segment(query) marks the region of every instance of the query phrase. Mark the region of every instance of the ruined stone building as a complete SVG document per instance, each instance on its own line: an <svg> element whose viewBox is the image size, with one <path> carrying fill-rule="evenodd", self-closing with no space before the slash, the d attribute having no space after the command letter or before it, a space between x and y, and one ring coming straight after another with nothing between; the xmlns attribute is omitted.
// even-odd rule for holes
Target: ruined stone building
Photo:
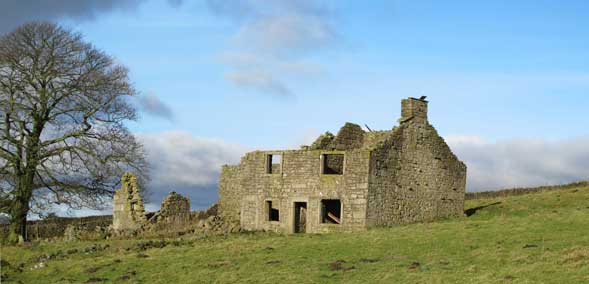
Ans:
<svg viewBox="0 0 589 284"><path fill-rule="evenodd" d="M244 230L265 230L290 233L299 232L318 232L363 230L370 227L412 223L462 215L466 180L466 167L453 153L428 120L427 112L428 102L423 99L408 98L403 100L400 125L388 131L365 131L358 125L346 123L335 136L329 133L322 135L310 146L304 146L299 150L256 151L247 153L238 165L224 166L220 177L219 188L219 211L225 218L238 221Z"/></svg>
<svg viewBox="0 0 589 284"><path fill-rule="evenodd" d="M143 200L140 193L136 177L130 173L125 173L121 180L121 188L116 191L113 198L113 218L112 229L114 233L120 235L135 234L143 232L169 232L182 230L189 226L191 217L190 204L189 199L174 192L170 192L163 200L159 211L149 213L145 212Z"/></svg>
<svg viewBox="0 0 589 284"><path fill-rule="evenodd" d="M138 230L146 220L143 200L140 194L136 177L132 174L126 172L121 179L121 188L114 193L113 200L113 222L112 226L113 230L120 232Z"/></svg>

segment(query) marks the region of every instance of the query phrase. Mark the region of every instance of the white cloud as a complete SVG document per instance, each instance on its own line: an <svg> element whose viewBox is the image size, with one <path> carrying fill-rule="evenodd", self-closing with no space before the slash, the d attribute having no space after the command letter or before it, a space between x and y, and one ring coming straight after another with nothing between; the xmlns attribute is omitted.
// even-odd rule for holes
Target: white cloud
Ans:
<svg viewBox="0 0 589 284"><path fill-rule="evenodd" d="M220 140L194 137L189 133L181 131L174 131L148 135L140 135L139 138L143 143L148 154L148 158L153 169L152 176L152 184L157 185L188 185L201 186L212 185L216 183L222 165L229 164L238 163L240 158L245 151L245 148L238 145L230 144Z"/></svg>
<svg viewBox="0 0 589 284"><path fill-rule="evenodd" d="M163 198L171 191L175 191L190 198L193 209L205 209L217 200L217 184L222 165L227 164L237 164L247 149L242 146L228 143L218 139L199 138L181 130L145 135L139 135L139 139L144 145L151 168L151 180L147 187L149 195L146 199L150 203L158 207Z"/></svg>
<svg viewBox="0 0 589 284"><path fill-rule="evenodd" d="M209 5L212 11L219 16L231 19L237 24L237 31L228 39L232 46L225 52L224 61L232 70L226 74L226 78L236 86L241 87L252 88L262 93L281 96L293 94L287 83L289 76L309 78L320 73L321 67L306 57L330 46L338 40L331 10L321 1L310 1L302 0L296 1L284 0L270 1L248 0L208 0Z"/></svg>
<svg viewBox="0 0 589 284"><path fill-rule="evenodd" d="M225 74L226 79L227 79L237 86L254 89L267 93L285 97L291 95L291 92L285 84L268 73L262 70L243 70L241 71L237 71L229 72Z"/></svg>
<svg viewBox="0 0 589 284"><path fill-rule="evenodd" d="M469 145L477 145L486 144L485 140L481 137L479 136L459 135L453 135L445 137L445 141L450 144L455 145L460 145L464 144Z"/></svg>
<svg viewBox="0 0 589 284"><path fill-rule="evenodd" d="M284 56L294 52L307 52L322 48L331 44L336 38L335 33L329 22L322 16L296 9L277 15L261 16L244 25L235 36L234 40L240 45L248 47L253 50L260 50L275 56Z"/></svg>
<svg viewBox="0 0 589 284"><path fill-rule="evenodd" d="M589 137L583 137L553 142L540 139L520 139L502 140L492 143L488 142L477 136L447 136L446 140L456 155L468 165L467 182L467 190L472 191L493 190L506 188L535 186L557 184L589 179Z"/></svg>

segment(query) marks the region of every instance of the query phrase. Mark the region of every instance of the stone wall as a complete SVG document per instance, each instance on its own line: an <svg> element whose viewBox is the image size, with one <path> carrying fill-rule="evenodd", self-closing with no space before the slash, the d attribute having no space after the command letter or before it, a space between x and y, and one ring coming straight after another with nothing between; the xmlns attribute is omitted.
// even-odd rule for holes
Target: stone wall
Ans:
<svg viewBox="0 0 589 284"><path fill-rule="evenodd" d="M244 197L246 193L240 184L240 166L235 166L223 165L219 179L219 198L218 207L219 215L223 215L223 217L229 220L233 220L238 223L240 218L241 201ZM242 160L242 164L244 162L245 156Z"/></svg>
<svg viewBox="0 0 589 284"><path fill-rule="evenodd" d="M27 240L40 239L59 238L63 236L66 229L70 226L75 226L79 228L85 228L89 231L94 231L98 228L102 228L105 232L112 223L112 215L105 215L103 216L69 217L59 217L42 220L27 221ZM3 241L7 240L9 226L8 224L0 225L0 239Z"/></svg>
<svg viewBox="0 0 589 284"><path fill-rule="evenodd" d="M122 176L122 185L120 189L116 191L113 200L113 215L112 230L115 235L128 235L145 234L177 232L185 230L191 223L190 200L174 192L172 192L163 200L159 211L151 213L146 213L144 209L143 202L135 176L132 174L128 173Z"/></svg>
<svg viewBox="0 0 589 284"><path fill-rule="evenodd" d="M113 224L112 229L118 233L133 232L139 229L146 220L144 207L142 198L139 191L136 177L130 173L123 174L121 181L121 188L115 192L113 199Z"/></svg>
<svg viewBox="0 0 589 284"><path fill-rule="evenodd" d="M321 135L311 144L310 149L311 150L326 149L330 149L330 146L335 138L333 134L329 132L325 132L325 133Z"/></svg>
<svg viewBox="0 0 589 284"><path fill-rule="evenodd" d="M330 145L331 149L338 150L349 150L356 149L361 147L363 143L365 133L359 125L347 122L339 131L335 138L333 140L332 144Z"/></svg>
<svg viewBox="0 0 589 284"><path fill-rule="evenodd" d="M397 128L373 151L370 166L370 187L368 199L368 208L367 221L369 226L381 226L426 221L453 216L461 216L463 212L466 181L466 166L458 160L438 133L427 121L427 116L415 113L416 104L419 111L427 108L424 101L417 101L413 99L403 100L403 113L410 113L418 115L420 119L407 119Z"/></svg>
<svg viewBox="0 0 589 284"><path fill-rule="evenodd" d="M295 202L305 202L307 206L306 232L349 231L364 228L366 212L366 196L368 188L368 177L369 151L356 150L351 151L302 150L293 151L270 151L266 152L258 151L247 153L242 159L240 165L223 167L220 180L219 203L219 208L222 214L238 215L242 228L246 230L266 230L284 232L294 232L294 211ZM321 154L345 154L345 175L321 175ZM321 199L340 199L342 208L341 224L325 224L321 222ZM266 155L278 152L282 153L282 174L266 174L264 166ZM268 221L268 215L266 201L272 201L272 206L279 210L280 221Z"/></svg>
<svg viewBox="0 0 589 284"><path fill-rule="evenodd" d="M485 199L496 198L504 198L514 196L524 195L538 193L553 191L564 190L568 190L572 189L576 190L579 188L585 187L589 188L589 181L581 181L567 184L542 186L529 188L516 188L497 190L493 191L473 192L468 192L465 196L465 200Z"/></svg>
<svg viewBox="0 0 589 284"><path fill-rule="evenodd" d="M155 212L147 221L143 228L145 231L160 232L173 232L185 230L191 224L190 200L186 197L180 195L175 192L170 192L163 200L159 211Z"/></svg>

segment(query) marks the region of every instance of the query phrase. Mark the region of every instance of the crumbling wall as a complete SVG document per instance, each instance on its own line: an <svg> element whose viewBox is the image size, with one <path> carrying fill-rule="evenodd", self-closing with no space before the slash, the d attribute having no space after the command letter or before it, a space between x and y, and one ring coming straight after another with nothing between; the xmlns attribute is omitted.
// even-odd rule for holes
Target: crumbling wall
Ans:
<svg viewBox="0 0 589 284"><path fill-rule="evenodd" d="M364 140L365 133L359 125L350 122L346 122L344 126L340 128L336 136L335 136L329 132L324 133L317 138L309 148L311 150L335 150L344 151L358 149L362 147Z"/></svg>
<svg viewBox="0 0 589 284"><path fill-rule="evenodd" d="M410 98L402 101L401 125L390 131L376 131L364 132L359 125L346 123L335 136L328 133L322 135L310 146L299 150L277 151L256 151L245 154L238 166L223 166L219 184L219 209L221 214L238 219L242 229L293 232L295 227L296 212L304 212L294 204L305 203L306 232L348 231L365 229L370 226L382 226L432 220L445 217L462 215L466 180L466 166L459 161L436 131L427 121L427 101ZM341 212L340 224L326 224L321 221L322 200L336 200L340 200ZM282 154L282 171L278 174L267 173L265 167L268 154ZM343 174L323 174L322 167L339 168L343 161ZM279 221L269 216L268 201L272 202L270 208L279 210ZM325 155L342 153L345 159L329 161Z"/></svg>
<svg viewBox="0 0 589 284"><path fill-rule="evenodd" d="M363 143L365 133L359 125L347 122L339 131L332 143L331 148L335 150L343 150L341 151L357 149L361 147Z"/></svg>
<svg viewBox="0 0 589 284"><path fill-rule="evenodd" d="M144 206L135 175L131 173L125 173L121 180L121 188L115 192L113 200L113 220L112 229L117 233L135 232L137 230L144 224L146 220Z"/></svg>
<svg viewBox="0 0 589 284"><path fill-rule="evenodd" d="M147 221L143 228L144 230L154 232L175 232L184 230L189 226L191 221L190 202L188 198L178 194L175 192L170 192L163 200L159 211L155 212Z"/></svg>
<svg viewBox="0 0 589 284"><path fill-rule="evenodd" d="M224 165L222 168L219 180L219 195L218 208L219 214L228 220L234 220L234 222L239 222L240 218L240 209L241 201L246 193L240 185L240 177L239 175L240 171L239 166L232 166Z"/></svg>
<svg viewBox="0 0 589 284"><path fill-rule="evenodd" d="M413 99L403 100L403 111L405 115L411 114L400 126L390 133L389 137L372 152L370 167L370 182L368 200L368 212L367 217L369 226L381 226L433 220L446 217L463 215L466 182L466 166L460 162L434 128L426 121L427 115L422 112L427 110L426 102Z"/></svg>
<svg viewBox="0 0 589 284"><path fill-rule="evenodd" d="M312 150L330 150L331 148L332 143L335 137L333 134L328 131L318 137L311 145L309 149Z"/></svg>

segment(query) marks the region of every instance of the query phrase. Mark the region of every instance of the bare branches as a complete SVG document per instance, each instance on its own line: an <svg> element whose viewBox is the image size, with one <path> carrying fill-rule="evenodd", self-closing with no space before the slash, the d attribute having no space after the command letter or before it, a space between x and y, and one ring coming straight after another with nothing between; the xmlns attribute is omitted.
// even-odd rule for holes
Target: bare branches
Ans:
<svg viewBox="0 0 589 284"><path fill-rule="evenodd" d="M125 121L137 119L136 111L127 101L127 97L135 95L135 90L129 82L127 68L116 63L114 59L82 40L81 35L50 23L29 23L0 38L0 177L6 177L6 182L0 183L0 193L5 193L14 198L27 192L35 193L31 204L49 202L79 206L98 206L103 197L112 194L120 176L129 169L146 178L146 164L142 147L124 125ZM16 190L10 190L9 186L14 186Z"/></svg>

